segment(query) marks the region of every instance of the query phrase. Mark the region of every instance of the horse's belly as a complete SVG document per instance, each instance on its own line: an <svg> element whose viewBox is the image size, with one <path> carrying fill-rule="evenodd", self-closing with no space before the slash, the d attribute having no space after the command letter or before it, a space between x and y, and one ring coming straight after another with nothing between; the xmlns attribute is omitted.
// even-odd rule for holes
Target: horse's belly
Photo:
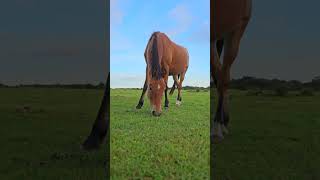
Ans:
<svg viewBox="0 0 320 180"><path fill-rule="evenodd" d="M177 65L170 67L169 74L171 75L175 75L180 74L186 71L187 67L184 63L184 65L177 64Z"/></svg>

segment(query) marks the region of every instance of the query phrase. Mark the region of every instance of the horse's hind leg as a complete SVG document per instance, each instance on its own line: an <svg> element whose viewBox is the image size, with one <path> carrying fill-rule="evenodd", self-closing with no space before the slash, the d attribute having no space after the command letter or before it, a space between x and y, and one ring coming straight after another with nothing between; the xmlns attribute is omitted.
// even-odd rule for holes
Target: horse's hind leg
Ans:
<svg viewBox="0 0 320 180"><path fill-rule="evenodd" d="M218 142L222 140L224 138L222 130L223 121L221 117L222 115L222 103L223 105L222 99L220 95L220 93L217 94L219 94L218 99L218 104L215 116L213 120L212 126L211 133L212 142ZM215 41L213 44L213 59L211 56L211 66L212 64L211 76L215 79L218 91L219 92L220 85L221 79L221 67L219 55L217 51L217 45Z"/></svg>
<svg viewBox="0 0 320 180"><path fill-rule="evenodd" d="M183 79L184 81L185 72L183 72L180 77L180 79L179 81L177 76L174 76L174 80L177 82L178 90L178 95L176 103L176 105L180 106L182 101L181 93L182 85Z"/></svg>
<svg viewBox="0 0 320 180"><path fill-rule="evenodd" d="M178 81L177 83L174 79L174 83L170 91L169 95L172 95L173 94L176 87L178 83ZM178 76L177 79L179 79L180 75L181 74L176 75ZM175 74L174 76L173 74L173 80L174 78Z"/></svg>
<svg viewBox="0 0 320 180"><path fill-rule="evenodd" d="M170 90L169 95L172 95L173 94L175 89L176 84L175 81L171 89Z"/></svg>
<svg viewBox="0 0 320 180"><path fill-rule="evenodd" d="M218 55L219 59L220 59L222 52L224 43L223 39L221 40L217 40L216 45ZM217 67L215 68L221 68L221 65L220 60L218 60L214 63L218 63L216 65ZM213 77L216 88L217 86L218 81L216 76Z"/></svg>
<svg viewBox="0 0 320 180"><path fill-rule="evenodd" d="M136 109L141 109L144 103L144 98L146 91L148 87L147 80L147 74L146 72L146 77L143 88L142 93L140 97L139 101L136 107ZM147 70L146 71L147 73Z"/></svg>
<svg viewBox="0 0 320 180"><path fill-rule="evenodd" d="M225 133L228 132L227 129L229 122L229 109L228 94L228 90L230 78L230 70L232 65L234 61L237 56L239 48L241 37L243 33L243 32L242 28L238 30L233 32L228 35L227 36L225 40L225 49L223 63L221 70L221 80L218 85L219 97L220 98L222 102L220 106L221 106L221 118L223 122L223 129Z"/></svg>

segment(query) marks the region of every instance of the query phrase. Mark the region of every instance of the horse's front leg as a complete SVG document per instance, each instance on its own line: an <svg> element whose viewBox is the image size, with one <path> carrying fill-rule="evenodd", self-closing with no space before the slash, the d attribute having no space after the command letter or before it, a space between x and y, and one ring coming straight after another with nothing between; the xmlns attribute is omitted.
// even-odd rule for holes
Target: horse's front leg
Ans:
<svg viewBox="0 0 320 180"><path fill-rule="evenodd" d="M110 74L109 72L108 76L103 97L102 102L99 109L98 114L94 123L90 134L82 145L81 148L85 150L91 150L98 149L103 142L107 134L109 129L110 119L110 91Z"/></svg>
<svg viewBox="0 0 320 180"><path fill-rule="evenodd" d="M136 107L136 109L141 109L144 103L144 97L148 87L147 78L147 69L146 71L146 76L143 88L142 93L140 97L139 101Z"/></svg>
<svg viewBox="0 0 320 180"><path fill-rule="evenodd" d="M168 76L167 74L164 78L165 84L166 84L165 95L165 103L164 107L167 108L169 107L169 102L167 93L168 89L168 85L167 84L168 80Z"/></svg>
<svg viewBox="0 0 320 180"><path fill-rule="evenodd" d="M168 89L168 87L166 84L165 95L165 103L164 107L167 108L169 107L169 102L167 93Z"/></svg>

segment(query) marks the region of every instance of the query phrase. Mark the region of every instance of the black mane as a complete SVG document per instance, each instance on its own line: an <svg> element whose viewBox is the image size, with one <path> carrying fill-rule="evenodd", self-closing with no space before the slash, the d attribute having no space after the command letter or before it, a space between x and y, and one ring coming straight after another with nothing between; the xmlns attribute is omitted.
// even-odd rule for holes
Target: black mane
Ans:
<svg viewBox="0 0 320 180"><path fill-rule="evenodd" d="M161 32L154 32L151 37L150 40L153 37L151 53L151 70L152 78L158 80L162 78L162 74L160 62L158 48L157 44L158 38L158 36L157 35Z"/></svg>

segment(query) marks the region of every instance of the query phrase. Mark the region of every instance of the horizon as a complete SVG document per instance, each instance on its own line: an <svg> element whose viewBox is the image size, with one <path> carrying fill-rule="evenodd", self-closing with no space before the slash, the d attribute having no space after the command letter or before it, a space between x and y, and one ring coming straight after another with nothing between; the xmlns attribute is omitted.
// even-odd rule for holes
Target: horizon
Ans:
<svg viewBox="0 0 320 180"><path fill-rule="evenodd" d="M0 81L0 85L11 87L20 86L30 86L35 85L46 86L46 85L50 86L59 85L63 86L76 85L89 85L98 86L102 83L104 86L105 84L105 82L99 81L95 82L77 83L63 83L59 82L51 83L46 82L44 83L32 83L14 84L6 84ZM271 78L257 77L245 75L239 78L232 78L231 81L240 80L246 78L252 78L262 80L272 81L273 80L283 81L287 82L296 81L303 84L306 83L310 83L314 80L319 80L320 78L320 76L316 76L311 79L306 81L302 81L294 79L287 80L283 79L275 78ZM123 89L130 88L137 89L135 88L142 89L142 87L141 87L110 87L110 89ZM183 87L192 87L207 88L211 86L199 86L187 85L183 85ZM171 86L167 86L170 88L171 88Z"/></svg>

